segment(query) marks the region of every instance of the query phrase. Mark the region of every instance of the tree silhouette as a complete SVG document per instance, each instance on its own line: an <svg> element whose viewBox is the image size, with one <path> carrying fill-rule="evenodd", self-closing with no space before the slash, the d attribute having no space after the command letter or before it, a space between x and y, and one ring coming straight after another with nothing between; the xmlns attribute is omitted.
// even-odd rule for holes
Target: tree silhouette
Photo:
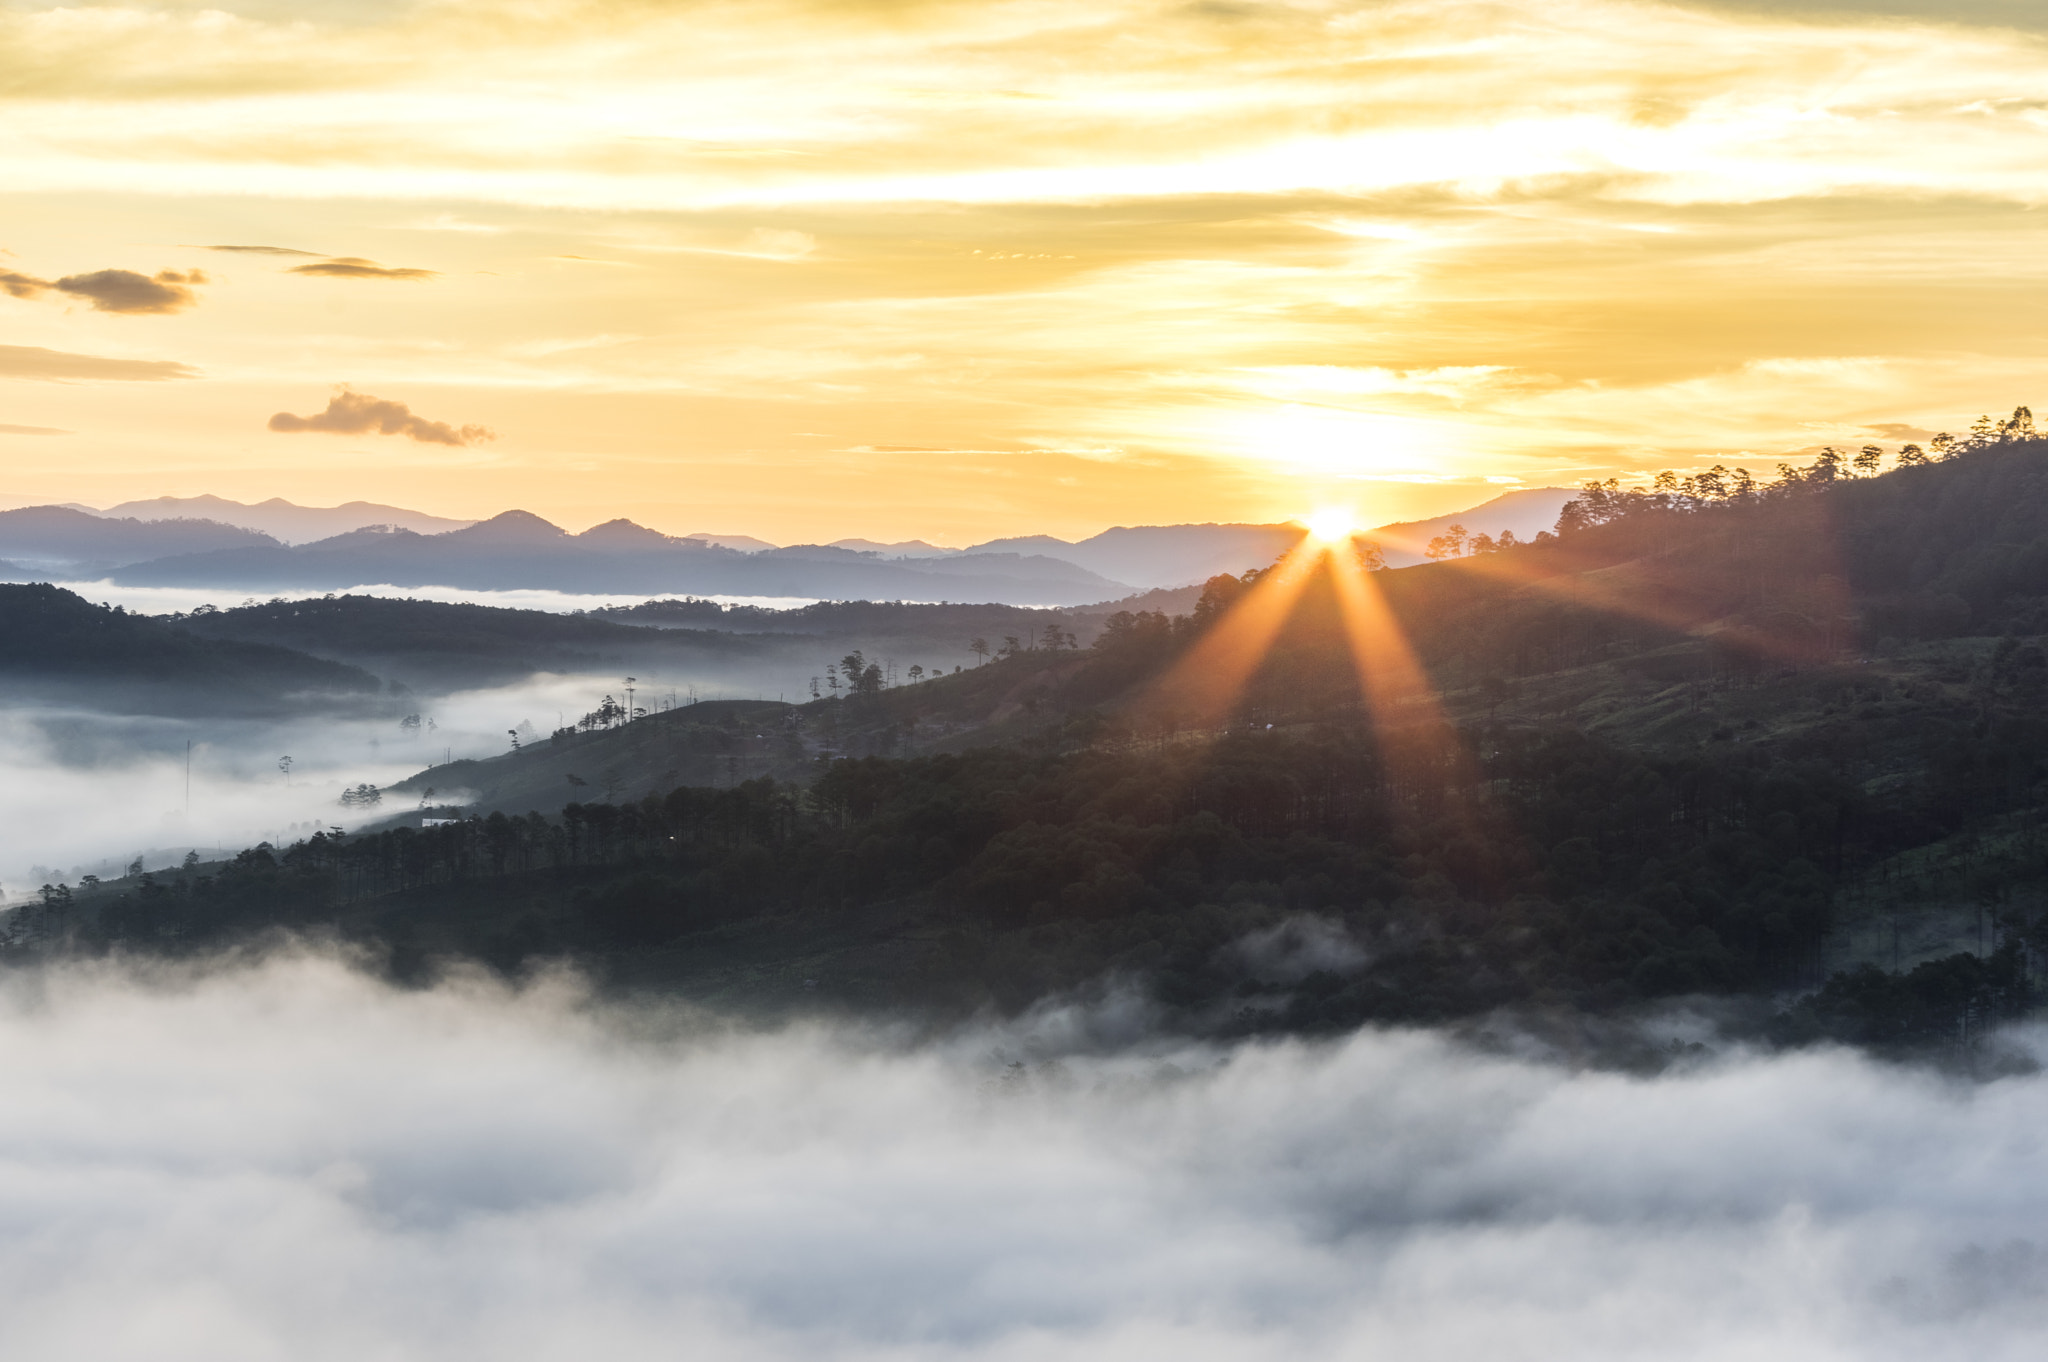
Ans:
<svg viewBox="0 0 2048 1362"><path fill-rule="evenodd" d="M986 639L981 637L975 637L970 641L969 648L977 657L978 666L989 657L990 647Z"/></svg>
<svg viewBox="0 0 2048 1362"><path fill-rule="evenodd" d="M1466 552L1468 533L1461 524L1453 524L1442 534L1431 539L1426 546L1425 553L1433 562L1461 556ZM1595 485L1589 484L1589 493L1599 490Z"/></svg>

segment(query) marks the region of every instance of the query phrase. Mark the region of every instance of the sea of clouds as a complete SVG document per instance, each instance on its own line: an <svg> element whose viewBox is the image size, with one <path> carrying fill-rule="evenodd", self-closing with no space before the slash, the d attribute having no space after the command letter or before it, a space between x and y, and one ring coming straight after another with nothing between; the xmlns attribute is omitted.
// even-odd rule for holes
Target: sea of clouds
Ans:
<svg viewBox="0 0 2048 1362"><path fill-rule="evenodd" d="M1370 1030L1336 1040L1213 1044L1157 1036L1114 1043L1074 1008L924 1039L849 1022L749 1028L686 1012L599 1002L566 974L515 987L464 974L420 992L392 989L328 955L306 951L197 967L72 965L0 975L0 1347L8 1357L237 1361L245 1359L1002 1359L2033 1359L2048 1318L2047 1078L2019 1063L2007 1077L1973 1083L1831 1049L1773 1056L1731 1049L1647 1076L1580 1068L1537 1050L1480 1049L1436 1032ZM2048 1049L2048 1034L2022 1029L2004 1042L2020 1060Z"/></svg>

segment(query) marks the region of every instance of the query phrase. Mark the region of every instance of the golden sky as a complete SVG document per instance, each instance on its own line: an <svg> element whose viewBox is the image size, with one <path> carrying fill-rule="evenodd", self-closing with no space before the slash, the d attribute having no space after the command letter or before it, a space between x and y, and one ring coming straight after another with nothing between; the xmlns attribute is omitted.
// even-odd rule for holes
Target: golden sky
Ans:
<svg viewBox="0 0 2048 1362"><path fill-rule="evenodd" d="M669 531L968 542L1036 530L1077 537L1117 523L1278 519L1341 502L1368 523L1465 506L1503 488L1744 457L1757 469L1821 442L1893 442L2028 400L2048 347L2048 7L2030 0L1867 3L1147 3L1142 0L488 0L59 5L0 0L0 486L8 504L212 493L322 504L359 497L472 517L519 505L575 528L620 514ZM361 431L271 428L274 414L321 418L340 385L406 409Z"/></svg>

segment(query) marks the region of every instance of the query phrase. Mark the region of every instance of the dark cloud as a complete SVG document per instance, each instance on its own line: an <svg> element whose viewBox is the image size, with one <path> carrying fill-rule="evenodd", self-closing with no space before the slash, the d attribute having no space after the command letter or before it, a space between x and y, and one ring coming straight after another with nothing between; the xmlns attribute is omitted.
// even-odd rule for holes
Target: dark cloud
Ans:
<svg viewBox="0 0 2048 1362"><path fill-rule="evenodd" d="M65 435L73 432L57 428L9 424L0 424L0 434L27 435Z"/></svg>
<svg viewBox="0 0 2048 1362"><path fill-rule="evenodd" d="M463 446L496 438L494 432L480 426L466 425L459 428L443 422L429 421L412 413L405 404L343 389L332 398L324 411L305 418L283 411L271 416L267 426L272 431L292 433L309 431L351 434L401 434L419 442Z"/></svg>
<svg viewBox="0 0 2048 1362"><path fill-rule="evenodd" d="M361 257L337 257L294 267L287 272L297 274L326 277L397 280L416 280L437 277L436 271L421 268L387 267Z"/></svg>
<svg viewBox="0 0 2048 1362"><path fill-rule="evenodd" d="M219 252L319 258L319 253L295 249L263 245L246 245L218 244L203 248Z"/></svg>
<svg viewBox="0 0 2048 1362"><path fill-rule="evenodd" d="M38 347L0 345L0 376L49 379L89 379L152 381L198 377L198 371L187 365L171 361L123 359L69 353Z"/></svg>
<svg viewBox="0 0 2048 1362"><path fill-rule="evenodd" d="M124 269L105 269L50 281L12 271L0 272L0 287L16 298L29 298L53 291L88 300L94 310L127 314L172 314L196 304L199 298L191 286L209 282L202 270L178 271L166 270L150 276Z"/></svg>
<svg viewBox="0 0 2048 1362"><path fill-rule="evenodd" d="M198 298L190 286L208 283L207 276L200 270L178 271L164 270L151 277L120 269L107 269L58 279L54 286L59 292L88 299L95 310L128 314L165 314L180 311L197 303Z"/></svg>

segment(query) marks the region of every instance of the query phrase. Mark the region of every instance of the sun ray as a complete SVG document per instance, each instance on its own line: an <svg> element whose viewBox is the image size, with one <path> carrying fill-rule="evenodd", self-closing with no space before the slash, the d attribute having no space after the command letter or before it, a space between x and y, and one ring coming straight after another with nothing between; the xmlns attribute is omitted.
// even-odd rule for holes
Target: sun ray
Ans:
<svg viewBox="0 0 2048 1362"><path fill-rule="evenodd" d="M1138 709L1169 720L1177 727L1207 729L1223 723L1283 627L1323 555L1321 547L1305 539L1271 567L1260 573L1246 591L1146 693Z"/></svg>
<svg viewBox="0 0 2048 1362"><path fill-rule="evenodd" d="M1439 704L1437 691L1353 540L1328 551L1329 570L1368 719L1378 743L1390 783L1406 792L1459 790L1468 785L1472 767L1464 747Z"/></svg>
<svg viewBox="0 0 2048 1362"><path fill-rule="evenodd" d="M1656 580L1637 565L1654 558L1654 553L1631 554L1618 561L1588 557L1566 543L1537 558L1518 552L1474 555L1450 560L1446 565L1568 605L1632 620L1680 635L1720 638L1759 659L1790 665L1811 665L1832 655L1834 635L1851 610L1840 575L1821 574L1818 586L1796 601L1761 590L1759 600L1768 603L1759 613L1781 616L1776 628L1767 623L1731 623L1725 602L1707 604L1693 592Z"/></svg>

